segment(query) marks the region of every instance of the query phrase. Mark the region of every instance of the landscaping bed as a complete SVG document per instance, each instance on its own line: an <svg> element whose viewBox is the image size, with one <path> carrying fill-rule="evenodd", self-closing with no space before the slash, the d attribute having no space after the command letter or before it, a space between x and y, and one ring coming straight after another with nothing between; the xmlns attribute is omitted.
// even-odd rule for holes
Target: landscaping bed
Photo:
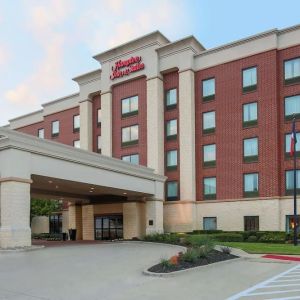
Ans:
<svg viewBox="0 0 300 300"><path fill-rule="evenodd" d="M172 263L172 258L169 260L163 261L158 264L155 265L148 269L149 272L160 273L169 273L177 271L184 270L200 266L202 266L218 262L233 259L238 257L228 253L226 253L215 250L211 250L207 255L206 257L197 257L195 260L189 261L184 260L179 258L177 263Z"/></svg>

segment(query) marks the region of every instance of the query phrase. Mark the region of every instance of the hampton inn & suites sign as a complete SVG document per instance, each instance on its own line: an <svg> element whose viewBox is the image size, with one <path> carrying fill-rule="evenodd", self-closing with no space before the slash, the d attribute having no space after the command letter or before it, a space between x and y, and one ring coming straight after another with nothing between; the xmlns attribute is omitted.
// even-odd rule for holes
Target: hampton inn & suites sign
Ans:
<svg viewBox="0 0 300 300"><path fill-rule="evenodd" d="M142 57L140 56L136 56L130 58L126 60L120 60L116 62L115 63L112 67L112 74L110 75L110 79L112 80L126 76L134 72L136 72L145 68L145 66L143 62L142 61Z"/></svg>

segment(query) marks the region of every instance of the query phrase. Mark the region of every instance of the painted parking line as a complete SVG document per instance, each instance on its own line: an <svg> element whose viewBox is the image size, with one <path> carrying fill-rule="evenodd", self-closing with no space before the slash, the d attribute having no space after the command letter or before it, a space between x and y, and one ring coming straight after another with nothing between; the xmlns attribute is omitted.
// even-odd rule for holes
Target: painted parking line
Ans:
<svg viewBox="0 0 300 300"><path fill-rule="evenodd" d="M272 300L279 300L300 299L300 277L299 279L300 271L300 265L296 265L288 270L277 275L254 286L228 298L226 300L250 299L248 298L255 299L253 297L264 297L261 299Z"/></svg>

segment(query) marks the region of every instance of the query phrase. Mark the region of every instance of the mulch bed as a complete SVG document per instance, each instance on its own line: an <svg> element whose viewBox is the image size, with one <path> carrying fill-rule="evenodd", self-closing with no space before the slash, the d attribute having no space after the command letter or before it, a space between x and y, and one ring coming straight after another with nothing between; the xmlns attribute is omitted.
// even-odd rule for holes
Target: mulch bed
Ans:
<svg viewBox="0 0 300 300"><path fill-rule="evenodd" d="M199 259L193 263L181 261L176 265L171 265L170 267L166 267L162 264L160 263L149 268L148 271L156 273L171 273L171 272L183 270L200 266L202 266L210 264L217 262L224 261L236 258L239 258L236 256L231 254L227 254L216 250L212 250L208 255L206 258L201 258Z"/></svg>

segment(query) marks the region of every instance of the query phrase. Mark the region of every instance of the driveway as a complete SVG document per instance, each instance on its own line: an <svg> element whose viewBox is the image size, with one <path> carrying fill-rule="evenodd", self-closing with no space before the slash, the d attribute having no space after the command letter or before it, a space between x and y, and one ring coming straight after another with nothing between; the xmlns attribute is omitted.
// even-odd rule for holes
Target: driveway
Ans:
<svg viewBox="0 0 300 300"><path fill-rule="evenodd" d="M64 299L127 300L154 299L161 300L225 299L277 274L287 270L294 264L256 260L237 260L222 264L211 265L196 272L189 272L175 277L165 278L150 277L142 274L142 270L158 262L163 257L169 257L180 250L176 246L136 242L114 243L87 245L75 245L67 247L51 247L36 251L17 253L0 253L0 299L20 299L24 300L49 299L57 300Z"/></svg>

